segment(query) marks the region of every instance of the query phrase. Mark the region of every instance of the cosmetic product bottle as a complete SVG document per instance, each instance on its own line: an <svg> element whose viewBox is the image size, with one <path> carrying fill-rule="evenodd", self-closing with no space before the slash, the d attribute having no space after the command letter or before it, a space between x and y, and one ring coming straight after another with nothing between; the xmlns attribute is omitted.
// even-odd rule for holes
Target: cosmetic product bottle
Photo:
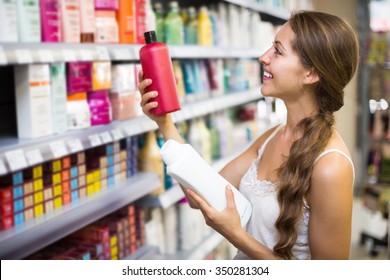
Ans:
<svg viewBox="0 0 390 280"><path fill-rule="evenodd" d="M153 101L159 102L157 107L151 110L152 113L156 115L162 115L179 110L180 110L180 105L178 96L176 83L171 60L167 45L157 41L155 31L149 31L144 33L146 44L140 50L139 55L145 79L152 79L152 84L145 90L150 91L158 91L158 96L150 100Z"/></svg>
<svg viewBox="0 0 390 280"><path fill-rule="evenodd" d="M248 200L233 186L207 163L202 158L189 144L181 144L171 139L165 143L161 149L161 155L167 166L167 173L179 182L183 187L191 189L204 198L208 204L218 211L223 211L227 206L225 189L229 184L234 194L235 203L241 219L241 225L244 227L247 223L252 213L252 206Z"/></svg>

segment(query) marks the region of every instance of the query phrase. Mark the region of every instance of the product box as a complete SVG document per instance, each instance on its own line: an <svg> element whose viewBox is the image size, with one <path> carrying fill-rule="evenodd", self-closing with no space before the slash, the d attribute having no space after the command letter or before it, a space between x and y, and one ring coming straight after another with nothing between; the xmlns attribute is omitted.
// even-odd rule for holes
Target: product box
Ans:
<svg viewBox="0 0 390 280"><path fill-rule="evenodd" d="M87 101L87 94L84 92L80 93L73 93L67 96L67 102L68 125L68 129L81 129L86 128L91 126L90 118L90 114L89 107Z"/></svg>
<svg viewBox="0 0 390 280"><path fill-rule="evenodd" d="M119 8L116 13L116 18L118 23L119 35L119 42L123 44L136 44L136 24L135 20L136 20L135 16L136 12L136 0L119 0Z"/></svg>
<svg viewBox="0 0 390 280"><path fill-rule="evenodd" d="M51 96L52 114L52 118L53 132L57 133L61 133L67 131L67 99L66 76L66 68L65 63L54 63L50 65L51 75Z"/></svg>
<svg viewBox="0 0 390 280"><path fill-rule="evenodd" d="M19 42L41 42L41 28L40 13L39 0L32 0L28 1L17 1L18 19Z"/></svg>
<svg viewBox="0 0 390 280"><path fill-rule="evenodd" d="M61 29L61 25L59 0L40 0L40 5L41 27L41 32L42 42L62 42Z"/></svg>
<svg viewBox="0 0 390 280"><path fill-rule="evenodd" d="M18 42L18 16L17 9L16 0L8 0L10 1L1 0L0 3L0 42Z"/></svg>
<svg viewBox="0 0 390 280"><path fill-rule="evenodd" d="M137 92L122 92L120 93L111 93L110 96L110 100L112 108L113 119L116 120L121 120L133 118L136 116L136 107L140 105L136 103L136 98Z"/></svg>
<svg viewBox="0 0 390 280"><path fill-rule="evenodd" d="M80 11L79 0L60 0L60 13L62 32L63 42L70 43L79 43L81 35L80 24Z"/></svg>
<svg viewBox="0 0 390 280"><path fill-rule="evenodd" d="M95 37L95 43L119 43L119 31L118 24L116 20L116 16L115 11L105 10L96 10L95 13L96 30Z"/></svg>
<svg viewBox="0 0 390 280"><path fill-rule="evenodd" d="M67 94L82 92L86 92L92 90L92 62L68 62L67 65Z"/></svg>
<svg viewBox="0 0 390 280"><path fill-rule="evenodd" d="M110 89L112 87L111 70L111 62L107 61L100 61L96 62L92 62L92 89L93 91Z"/></svg>
<svg viewBox="0 0 390 280"><path fill-rule="evenodd" d="M48 64L31 64L29 65L20 65L14 66L16 91L17 122L18 126L18 138L34 138L52 134L52 120L51 101L50 70Z"/></svg>

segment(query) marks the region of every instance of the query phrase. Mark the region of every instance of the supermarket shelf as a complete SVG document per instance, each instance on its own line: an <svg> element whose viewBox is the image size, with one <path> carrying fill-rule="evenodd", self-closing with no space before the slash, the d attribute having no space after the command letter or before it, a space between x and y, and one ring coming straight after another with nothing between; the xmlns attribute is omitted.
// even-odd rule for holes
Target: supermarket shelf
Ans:
<svg viewBox="0 0 390 280"><path fill-rule="evenodd" d="M0 43L0 65L6 65L40 63L67 62L78 61L108 61L139 61L139 51L142 45L114 44L83 44L61 43ZM187 45L168 45L170 54L173 59L184 58L257 58L261 53L257 48L235 48L207 46Z"/></svg>
<svg viewBox="0 0 390 280"><path fill-rule="evenodd" d="M192 250L182 251L172 255L165 254L157 255L153 256L153 259L168 260L202 260L220 244L224 239L224 237L218 233L214 231L200 242L201 243Z"/></svg>
<svg viewBox="0 0 390 280"><path fill-rule="evenodd" d="M260 12L260 13L268 15L276 18L282 20L288 20L290 17L290 12L287 10L282 8L278 8L267 5L257 3L253 1L243 0L225 0L223 1L227 2L251 9L251 10Z"/></svg>
<svg viewBox="0 0 390 280"><path fill-rule="evenodd" d="M61 134L52 135L36 139L19 139L15 137L0 138L0 175L19 170L47 161L64 156L97 146L115 141L128 137L140 134L148 131L157 129L157 124L145 116L140 116L136 118L124 121L115 121L110 124L95 126L83 130L71 131ZM179 122L229 108L255 101L261 98L260 89L256 89L240 92L227 94L223 96L212 98L183 105L182 110L174 113L173 118L175 122Z"/></svg>
<svg viewBox="0 0 390 280"><path fill-rule="evenodd" d="M158 187L160 183L157 175L150 173L140 173L125 182L114 187L84 198L78 201L52 211L22 225L0 232L0 259L21 259L38 250L60 239L85 226L140 198Z"/></svg>

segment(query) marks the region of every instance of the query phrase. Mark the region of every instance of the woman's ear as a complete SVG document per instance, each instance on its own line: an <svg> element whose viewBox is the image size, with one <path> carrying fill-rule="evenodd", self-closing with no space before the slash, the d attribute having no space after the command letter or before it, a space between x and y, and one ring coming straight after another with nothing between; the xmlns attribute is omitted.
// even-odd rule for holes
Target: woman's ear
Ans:
<svg viewBox="0 0 390 280"><path fill-rule="evenodd" d="M314 68L311 68L306 71L304 79L304 84L307 85L313 85L320 81L318 80L320 79L318 74L317 73Z"/></svg>

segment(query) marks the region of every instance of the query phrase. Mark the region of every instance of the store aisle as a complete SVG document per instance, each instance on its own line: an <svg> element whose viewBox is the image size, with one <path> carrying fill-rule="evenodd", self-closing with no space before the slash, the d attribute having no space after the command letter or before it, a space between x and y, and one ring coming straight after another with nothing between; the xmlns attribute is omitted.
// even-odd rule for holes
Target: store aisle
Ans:
<svg viewBox="0 0 390 280"><path fill-rule="evenodd" d="M360 198L355 198L354 201L353 213L352 236L352 240L350 258L352 260L384 260L388 259L387 251L384 249L379 252L378 256L374 257L370 256L369 251L369 244L364 245L360 245L360 236L363 229L367 229L367 224L368 212L361 202ZM379 231L383 232L384 228L382 227L386 225L382 223L378 226L380 227Z"/></svg>

